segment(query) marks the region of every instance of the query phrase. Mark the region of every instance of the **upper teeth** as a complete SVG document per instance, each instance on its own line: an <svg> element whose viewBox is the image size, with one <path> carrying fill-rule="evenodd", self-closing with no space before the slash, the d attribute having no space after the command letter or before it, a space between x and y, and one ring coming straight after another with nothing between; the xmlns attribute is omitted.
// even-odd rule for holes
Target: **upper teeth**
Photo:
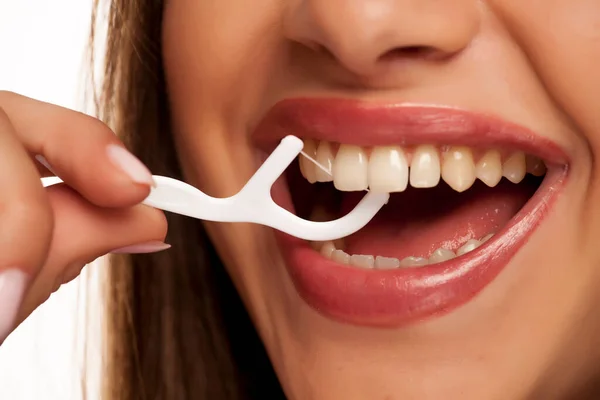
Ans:
<svg viewBox="0 0 600 400"><path fill-rule="evenodd" d="M476 153L480 156L475 159L473 150L463 146L455 146L440 148L430 145L421 145L411 148L406 148L399 146L385 146L369 148L344 144L337 145L324 141L305 140L304 151L327 170L323 170L304 157L300 157L300 165L303 176L311 183L332 181L337 189L343 191L359 191L369 189L375 191L392 193L404 191L409 184L416 188L426 188L435 187L442 178L454 190L461 192L471 187L477 178L490 187L496 186L503 177L514 183L520 182L527 172L537 176L544 175L546 168L542 160L519 151L507 154L503 158L500 151L494 149Z"/></svg>

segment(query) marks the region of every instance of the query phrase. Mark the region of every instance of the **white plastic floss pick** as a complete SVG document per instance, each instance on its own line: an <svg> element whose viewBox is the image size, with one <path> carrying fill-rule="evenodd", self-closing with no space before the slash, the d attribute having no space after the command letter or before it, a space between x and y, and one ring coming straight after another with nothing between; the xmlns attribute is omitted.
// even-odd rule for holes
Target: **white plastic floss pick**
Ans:
<svg viewBox="0 0 600 400"><path fill-rule="evenodd" d="M302 140L294 136L286 136L241 190L235 195L225 198L217 198L209 196L193 186L178 180L162 176L153 176L156 185L143 203L159 209L207 221L224 222L241 222L261 224L278 230L298 238L311 241L326 241L345 237L359 230L367 224L388 201L390 194L382 193L368 192L352 211L338 219L325 222L313 222L298 217L275 203L271 196L271 188L273 184L302 151L304 145Z"/></svg>

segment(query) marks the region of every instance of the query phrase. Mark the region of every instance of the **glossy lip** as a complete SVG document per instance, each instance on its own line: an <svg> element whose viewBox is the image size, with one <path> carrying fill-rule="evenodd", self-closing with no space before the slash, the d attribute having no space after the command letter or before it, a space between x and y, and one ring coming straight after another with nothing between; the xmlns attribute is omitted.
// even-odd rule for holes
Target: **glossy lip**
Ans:
<svg viewBox="0 0 600 400"><path fill-rule="evenodd" d="M470 300L485 287L500 273L549 213L567 181L569 168L566 154L555 143L519 126L495 118L446 107L429 107L398 104L382 104L333 99L292 99L282 101L273 107L257 128L254 136L259 146L266 150L273 147L285 135L292 134L299 137L366 146L397 144L447 144L518 149L542 158L547 163L548 171L541 186L521 210L491 240L472 252L449 261L425 267L390 270L364 270L339 264L319 255L307 242L279 232L277 234L289 273L301 297L318 312L339 321L366 326L397 327L446 313ZM288 188L283 181L273 187L273 198L285 207L293 208Z"/></svg>

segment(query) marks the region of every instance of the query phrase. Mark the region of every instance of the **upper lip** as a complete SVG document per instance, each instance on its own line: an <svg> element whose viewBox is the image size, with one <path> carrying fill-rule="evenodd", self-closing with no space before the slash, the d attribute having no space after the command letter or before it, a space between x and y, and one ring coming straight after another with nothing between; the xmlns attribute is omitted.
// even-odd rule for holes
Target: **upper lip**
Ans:
<svg viewBox="0 0 600 400"><path fill-rule="evenodd" d="M311 139L363 146L408 145L427 144L497 147L521 150L531 155L539 157L549 164L567 164L568 158L562 148L552 141L524 127L490 115L480 114L452 107L440 106L417 105L402 103L382 103L330 98L298 98L283 100L274 105L256 127L254 134L254 138L260 146L269 151L285 136L291 134L306 139Z"/></svg>

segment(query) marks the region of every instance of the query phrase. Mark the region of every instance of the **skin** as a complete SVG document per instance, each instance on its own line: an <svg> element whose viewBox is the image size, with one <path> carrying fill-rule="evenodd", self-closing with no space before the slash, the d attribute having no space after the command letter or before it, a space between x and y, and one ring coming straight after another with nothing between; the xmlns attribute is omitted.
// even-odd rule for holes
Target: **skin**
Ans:
<svg viewBox="0 0 600 400"><path fill-rule="evenodd" d="M600 113L596 112L600 87L600 3L593 0L446 0L254 0L168 0L164 20L164 57L176 139L187 179L214 197L236 193L256 169L260 153L248 139L252 127L277 100L300 96L332 96L383 101L440 104L491 113L530 128L560 144L572 160L569 183L553 212L500 276L475 299L447 315L400 329L376 329L339 324L316 313L299 298L286 272L277 246L269 229L246 225L206 225L261 335L289 399L513 399L596 398L594 382L600 362L598 303L600 214L594 208L600 201L599 174L595 158L600 149ZM79 273L82 265L113 249L150 241L162 241L167 229L163 213L138 204L150 190L111 164L104 150L109 143L120 145L109 128L87 116L5 92L0 92L0 186L6 188L0 200L0 273L14 267L26 274L28 282L13 327L46 299L55 288ZM39 185L39 175L48 174L29 154L42 154L74 190L58 187L44 192ZM417 46L428 50L418 55L405 49Z"/></svg>
<svg viewBox="0 0 600 400"><path fill-rule="evenodd" d="M261 334L289 399L537 399L592 397L599 360L598 347L598 248L594 240L600 233L600 215L592 207L600 201L595 155L600 149L600 115L597 111L600 75L596 72L600 57L600 2L589 0L410 1L406 0L261 0L257 1L169 0L165 11L163 48L177 144L188 180L214 197L234 194L257 169L259 152L248 139L257 121L279 100L292 97L333 96L381 101L443 104L496 115L529 128L561 145L572 160L569 183L553 212L504 272L474 300L445 316L400 329L376 329L339 324L316 313L299 298L287 274L277 246L267 228L243 225L206 225ZM418 55L408 49L417 46L428 50Z"/></svg>

